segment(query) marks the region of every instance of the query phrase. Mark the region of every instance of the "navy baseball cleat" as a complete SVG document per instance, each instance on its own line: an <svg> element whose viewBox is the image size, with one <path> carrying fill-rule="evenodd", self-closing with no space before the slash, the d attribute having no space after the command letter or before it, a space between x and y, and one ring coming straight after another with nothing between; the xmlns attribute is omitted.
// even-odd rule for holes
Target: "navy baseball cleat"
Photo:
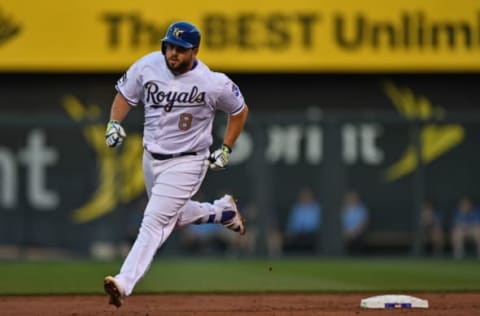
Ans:
<svg viewBox="0 0 480 316"><path fill-rule="evenodd" d="M236 205L234 198L230 195L227 194L219 200L215 201L215 205L216 204L223 208L221 216L220 223L229 229L239 233L240 235L244 235L246 231L245 225L245 221L239 211Z"/></svg>
<svg viewBox="0 0 480 316"><path fill-rule="evenodd" d="M109 304L116 306L118 309L123 303L123 296L124 298L123 292L121 288L113 277L109 276L106 276L104 280L104 288L105 292L109 295Z"/></svg>

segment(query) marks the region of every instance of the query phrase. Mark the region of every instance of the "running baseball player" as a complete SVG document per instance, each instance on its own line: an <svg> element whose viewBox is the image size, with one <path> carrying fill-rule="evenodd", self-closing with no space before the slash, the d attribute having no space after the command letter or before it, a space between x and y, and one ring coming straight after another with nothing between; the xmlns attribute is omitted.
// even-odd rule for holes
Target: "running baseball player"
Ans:
<svg viewBox="0 0 480 316"><path fill-rule="evenodd" d="M197 27L188 22L180 21L170 25L161 43L161 51L150 53L135 62L117 82L116 87L117 93L113 101L109 121L106 130L106 144L111 147L119 146L126 137L126 133L121 124L132 107L140 103L144 104L143 168L148 201L138 235L118 274L104 278L104 288L109 297L110 304L120 307L124 299L131 294L136 284L146 273L156 253L175 228L190 224L219 223L241 235L245 234L244 222L231 195L226 195L212 203L202 203L190 200L199 188L209 167L213 170L222 170L227 166L230 154L237 138L243 129L248 115L248 108L238 87L225 74L212 71L197 58L201 36ZM209 148L212 144L212 123L217 109L228 114L227 126L221 147L210 154Z"/></svg>

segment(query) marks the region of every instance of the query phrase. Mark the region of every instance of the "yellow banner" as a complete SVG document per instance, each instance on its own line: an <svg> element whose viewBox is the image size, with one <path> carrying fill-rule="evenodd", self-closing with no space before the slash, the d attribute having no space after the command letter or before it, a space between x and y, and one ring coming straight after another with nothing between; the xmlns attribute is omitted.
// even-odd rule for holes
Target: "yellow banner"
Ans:
<svg viewBox="0 0 480 316"><path fill-rule="evenodd" d="M184 0L178 3L155 0L79 0L73 1L51 0L9 0L0 4L0 71L123 71L134 61L149 51L158 50L168 25L175 20L187 20L197 25L203 34L199 57L214 69L233 72L311 72L334 71L480 71L480 0L411 0L395 1L373 0L338 0L334 1L292 0L210 0L200 1Z"/></svg>

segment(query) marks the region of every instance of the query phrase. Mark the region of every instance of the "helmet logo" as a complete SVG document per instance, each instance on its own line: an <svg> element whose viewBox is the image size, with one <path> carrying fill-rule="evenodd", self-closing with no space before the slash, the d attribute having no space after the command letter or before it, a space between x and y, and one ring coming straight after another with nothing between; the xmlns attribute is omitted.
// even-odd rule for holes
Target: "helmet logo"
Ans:
<svg viewBox="0 0 480 316"><path fill-rule="evenodd" d="M184 32L185 31L179 28L174 28L172 32L173 35L177 38L181 39L181 37Z"/></svg>

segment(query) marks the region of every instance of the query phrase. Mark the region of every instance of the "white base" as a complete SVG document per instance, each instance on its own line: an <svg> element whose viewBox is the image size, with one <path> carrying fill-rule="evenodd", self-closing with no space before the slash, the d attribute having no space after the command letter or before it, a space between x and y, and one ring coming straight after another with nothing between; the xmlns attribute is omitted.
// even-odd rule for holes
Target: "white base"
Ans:
<svg viewBox="0 0 480 316"><path fill-rule="evenodd" d="M428 301L411 296L407 295L380 295L367 298L361 300L360 305L362 308L377 309L387 309L410 308L428 308L429 306Z"/></svg>

